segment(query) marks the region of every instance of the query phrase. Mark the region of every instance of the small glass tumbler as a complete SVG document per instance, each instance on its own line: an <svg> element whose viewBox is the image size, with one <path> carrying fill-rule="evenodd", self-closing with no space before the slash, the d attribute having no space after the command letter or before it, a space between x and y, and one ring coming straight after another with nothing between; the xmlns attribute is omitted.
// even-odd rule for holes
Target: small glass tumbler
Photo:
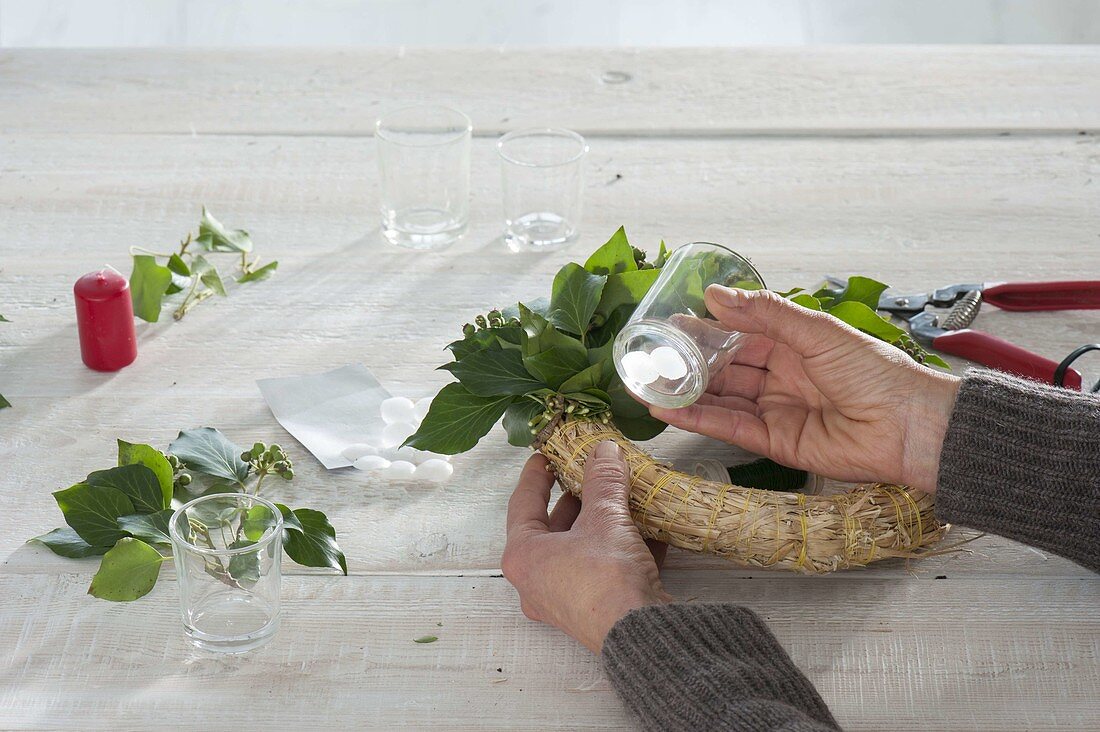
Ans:
<svg viewBox="0 0 1100 732"><path fill-rule="evenodd" d="M656 280L616 338L613 355L617 372L627 388L648 403L665 408L679 408L693 404L706 389L709 381L731 361L743 338L742 334L728 331L708 312L704 299L706 287L713 284L744 289L762 289L766 286L761 276L746 259L723 246L703 241L682 246L672 253Z"/></svg>
<svg viewBox="0 0 1100 732"><path fill-rule="evenodd" d="M505 242L511 251L549 251L560 247L577 238L582 210L584 177L583 163L589 148L582 136L569 130L545 128L514 131L501 136L497 145L502 164L503 206L505 225Z"/></svg>
<svg viewBox="0 0 1100 732"><path fill-rule="evenodd" d="M273 504L261 498L241 493L223 493L204 496L187 503L175 512L168 523L173 547L180 594L180 605L186 634L195 645L205 650L239 653L261 646L273 636L279 625L283 522L280 510Z"/></svg>
<svg viewBox="0 0 1100 732"><path fill-rule="evenodd" d="M472 124L466 115L449 107L434 105L419 105L396 110L380 118L375 125L380 176L382 229L383 236L393 244L417 250L439 250L453 244L465 233L468 224L470 191L470 159Z"/></svg>

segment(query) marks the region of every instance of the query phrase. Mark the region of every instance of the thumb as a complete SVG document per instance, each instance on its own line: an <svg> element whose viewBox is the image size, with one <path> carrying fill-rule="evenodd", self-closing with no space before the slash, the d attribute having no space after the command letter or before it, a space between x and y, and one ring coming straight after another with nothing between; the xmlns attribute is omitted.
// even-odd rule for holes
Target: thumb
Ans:
<svg viewBox="0 0 1100 732"><path fill-rule="evenodd" d="M630 472L619 445L609 440L599 443L586 463L582 487L582 503L578 521L585 522L602 517L624 518L629 521L628 501Z"/></svg>
<svg viewBox="0 0 1100 732"><path fill-rule="evenodd" d="M709 312L726 327L737 332L762 334L777 342L784 343L803 356L810 357L840 346L858 336L858 332L829 314L805 308L769 290L742 290L711 284L704 294Z"/></svg>

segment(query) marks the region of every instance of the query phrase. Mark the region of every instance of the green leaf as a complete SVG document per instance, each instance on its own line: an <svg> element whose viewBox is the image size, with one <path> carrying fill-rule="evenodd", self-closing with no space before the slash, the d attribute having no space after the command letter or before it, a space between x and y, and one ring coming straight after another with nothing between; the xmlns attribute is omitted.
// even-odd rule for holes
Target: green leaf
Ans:
<svg viewBox="0 0 1100 732"><path fill-rule="evenodd" d="M0 315L0 322L11 322L10 320L5 317L1 314Z"/></svg>
<svg viewBox="0 0 1100 732"><path fill-rule="evenodd" d="M92 546L85 541L71 527L63 527L54 530L44 535L34 538L28 541L41 543L53 552L58 555L70 558L82 558L101 555L108 550L109 546Z"/></svg>
<svg viewBox="0 0 1100 732"><path fill-rule="evenodd" d="M215 266L204 257L198 254L193 261L193 268L195 273L206 286L220 296L226 296L227 294L222 280Z"/></svg>
<svg viewBox="0 0 1100 732"><path fill-rule="evenodd" d="M657 259L653 263L654 267L659 269L664 266L668 259L670 253L667 248L664 240L661 240L659 246L659 251Z"/></svg>
<svg viewBox="0 0 1100 732"><path fill-rule="evenodd" d="M469 355L457 362L445 365L443 368L449 371L472 393L479 396L522 395L547 385L530 375L525 367L519 350L511 349L483 350Z"/></svg>
<svg viewBox="0 0 1100 732"><path fill-rule="evenodd" d="M246 253L252 251L252 243L248 233L243 230L233 230L227 229L203 206L203 214L199 229L199 235L196 239L197 243L208 251Z"/></svg>
<svg viewBox="0 0 1100 732"><path fill-rule="evenodd" d="M549 299L545 297L540 297L533 300L508 306L502 309L502 314L505 319L520 318L521 312L521 308L526 308L530 311L539 315L545 317L549 310Z"/></svg>
<svg viewBox="0 0 1100 732"><path fill-rule="evenodd" d="M118 439L118 465L142 464L152 470L158 481L162 492L162 508L170 507L173 494L173 470L166 457L163 453L150 445L131 443Z"/></svg>
<svg viewBox="0 0 1100 732"><path fill-rule="evenodd" d="M158 578L161 566L166 559L156 549L140 540L132 538L122 538L104 556L99 569L92 580L88 593L98 598L114 601L133 601L147 594L154 586Z"/></svg>
<svg viewBox="0 0 1100 732"><path fill-rule="evenodd" d="M144 514L135 514L120 516L117 520L119 527L131 535L137 538L152 544L170 544L169 522L174 512L171 508L154 513Z"/></svg>
<svg viewBox="0 0 1100 732"><path fill-rule="evenodd" d="M124 494L133 505L133 511L128 512L144 514L157 512L170 506L171 494L166 497L156 474L143 464L130 464L91 473L84 482L90 485L115 488Z"/></svg>
<svg viewBox="0 0 1100 732"><path fill-rule="evenodd" d="M130 281L131 296L135 315L148 322L157 322L161 311L162 300L172 281L172 272L167 267L157 264L155 257L148 255L135 255Z"/></svg>
<svg viewBox="0 0 1100 732"><path fill-rule="evenodd" d="M860 330L888 343L894 344L907 333L878 315L876 311L859 301L845 301L832 306L827 310L831 315Z"/></svg>
<svg viewBox="0 0 1100 732"><path fill-rule="evenodd" d="M558 389L564 382L588 367L587 351L582 347L581 352L554 347L548 350L538 353L524 359L523 364L530 373L540 379L552 389Z"/></svg>
<svg viewBox="0 0 1100 732"><path fill-rule="evenodd" d="M948 370L952 369L951 368L950 364L936 354L929 352L925 349L925 364L932 365Z"/></svg>
<svg viewBox="0 0 1100 732"><path fill-rule="evenodd" d="M630 305L632 311L650 289L660 274L660 269L645 269L609 275L595 312L606 320L616 309L624 305Z"/></svg>
<svg viewBox="0 0 1100 732"><path fill-rule="evenodd" d="M7 408L12 406L10 402L2 395L0 395L0 409Z"/></svg>
<svg viewBox="0 0 1100 732"><path fill-rule="evenodd" d="M473 394L465 387L456 382L444 387L434 398L428 413L416 432L405 441L404 445L436 453L453 455L471 449L496 424L515 397L511 396L493 397L484 397Z"/></svg>
<svg viewBox="0 0 1100 732"><path fill-rule="evenodd" d="M545 318L521 305L520 307L521 333L521 351L525 359L530 356L546 351L552 348L558 348L586 356L587 352L585 346L576 338L558 330Z"/></svg>
<svg viewBox="0 0 1100 732"><path fill-rule="evenodd" d="M293 529L286 532L284 539L284 550L291 559L301 565L311 567L329 567L340 570L347 576L346 558L336 543L336 533L323 512L310 509L301 508L292 511L301 525L301 530Z"/></svg>
<svg viewBox="0 0 1100 732"><path fill-rule="evenodd" d="M590 406L606 408L610 406L610 396L603 390L596 388L592 388L581 392L563 392L563 396L574 401L580 402Z"/></svg>
<svg viewBox="0 0 1100 732"><path fill-rule="evenodd" d="M817 311L821 311L822 307L820 301L811 295L802 293L789 297L791 301L811 310Z"/></svg>
<svg viewBox="0 0 1100 732"><path fill-rule="evenodd" d="M542 413L546 409L544 405L531 399L520 399L509 405L504 414L503 425L507 433L509 444L519 447L528 447L535 437L530 428L529 422Z"/></svg>
<svg viewBox="0 0 1100 732"><path fill-rule="evenodd" d="M239 458L243 450L232 443L217 429L205 427L181 431L176 439L169 445L169 452L175 455L192 470L242 484L249 474L250 466Z"/></svg>
<svg viewBox="0 0 1100 732"><path fill-rule="evenodd" d="M590 389L599 388L605 367L601 364L594 364L576 373L561 384L558 388L562 393L581 392Z"/></svg>
<svg viewBox="0 0 1100 732"><path fill-rule="evenodd" d="M435 643L438 639L435 635L426 635L413 640L414 643L423 644Z"/></svg>
<svg viewBox="0 0 1100 732"><path fill-rule="evenodd" d="M621 419L637 419L649 416L648 408L633 397L626 388L617 373L613 377L607 392L610 398L611 410L617 422Z"/></svg>
<svg viewBox="0 0 1100 732"><path fill-rule="evenodd" d="M637 418L626 418L614 417L614 423L629 440L644 441L657 436L667 428L667 424L650 416L644 416Z"/></svg>
<svg viewBox="0 0 1100 732"><path fill-rule="evenodd" d="M241 554L233 555L230 559L227 569L229 575L241 586L246 588L252 586L260 579L260 552L247 552ZM246 538L242 538L230 543L227 548L232 549L244 548L255 545L257 542Z"/></svg>
<svg viewBox="0 0 1100 732"><path fill-rule="evenodd" d="M179 254L173 253L169 258L167 264L167 268L172 272L183 277L190 277L192 273L185 261L181 258Z"/></svg>
<svg viewBox="0 0 1100 732"><path fill-rule="evenodd" d="M67 523L84 541L93 546L110 546L126 535L118 526L117 517L135 512L129 497L116 488L107 486L95 486L84 483L79 483L66 489L52 493Z"/></svg>
<svg viewBox="0 0 1100 732"><path fill-rule="evenodd" d="M550 309L547 321L567 332L582 336L588 331L590 321L598 306L607 277L602 275L594 275L575 263L569 263L562 268L555 277L553 285Z"/></svg>
<svg viewBox="0 0 1100 732"><path fill-rule="evenodd" d="M887 288L885 284L869 278L860 276L853 276L848 278L847 287L838 291L826 291L831 298L822 305L828 311L839 304L849 302L857 302L863 304L872 310L877 310L880 297Z"/></svg>
<svg viewBox="0 0 1100 732"><path fill-rule="evenodd" d="M620 226L610 239L590 256L585 263L584 269L599 276L638 270L634 256L633 248L629 243L624 228Z"/></svg>
<svg viewBox="0 0 1100 732"><path fill-rule="evenodd" d="M278 261L272 261L270 263L244 274L237 279L237 283L244 283L263 280L268 278L274 273L278 266Z"/></svg>
<svg viewBox="0 0 1100 732"><path fill-rule="evenodd" d="M266 506L257 505L249 509L243 522L243 534L252 541L258 541L263 537L264 533L274 526L275 522L273 514ZM282 514L284 531L289 530L304 531L303 527L291 509L282 504L276 503L276 506Z"/></svg>

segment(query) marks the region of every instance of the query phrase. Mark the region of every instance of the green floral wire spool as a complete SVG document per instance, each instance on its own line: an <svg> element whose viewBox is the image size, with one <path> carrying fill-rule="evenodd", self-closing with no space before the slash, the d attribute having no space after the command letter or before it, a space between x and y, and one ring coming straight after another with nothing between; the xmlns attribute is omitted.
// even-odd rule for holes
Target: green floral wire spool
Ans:
<svg viewBox="0 0 1100 732"><path fill-rule="evenodd" d="M622 227L582 264L567 263L554 278L550 296L477 316L462 328L462 338L447 345L454 359L442 367L458 379L440 390L418 430L404 445L437 453L455 454L469 450L502 419L510 444L535 448L547 456L563 487L580 495L584 460L599 439L612 439L622 445L631 468L631 509L643 534L689 550L717 554L750 566L782 567L804 572L824 572L890 557L911 557L941 537L945 528L934 518L932 497L899 486L873 484L831 497L792 492L798 472L804 485L805 474L778 466L753 465L738 468L737 480L761 486L750 487L679 473L653 459L631 442L651 439L668 427L629 395L612 362L613 342L666 263L669 253L662 241L655 259L630 244ZM898 347L923 364L948 367L874 309L887 285L865 277L851 277L844 288L809 291L798 288L779 294L808 309L826 312L867 334Z"/></svg>

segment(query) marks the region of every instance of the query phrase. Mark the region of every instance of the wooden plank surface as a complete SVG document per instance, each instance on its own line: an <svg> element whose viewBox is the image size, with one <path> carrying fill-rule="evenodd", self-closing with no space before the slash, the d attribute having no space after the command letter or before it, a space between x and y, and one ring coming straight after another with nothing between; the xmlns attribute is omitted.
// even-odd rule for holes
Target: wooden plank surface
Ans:
<svg viewBox="0 0 1100 732"><path fill-rule="evenodd" d="M0 647L15 649L0 665L0 728L142 728L153 720L208 721L195 706L199 689L216 700L241 692L262 705L226 710L226 723L262 720L269 726L507 728L621 728L628 724L592 657L562 635L523 620L499 571L504 505L524 456L497 435L456 462L456 478L442 487L392 486L351 471L324 471L278 427L255 390L255 378L314 372L362 360L396 393L421 397L442 383L440 347L472 313L543 292L560 263L584 255L623 222L640 243L716 238L750 255L775 287L812 284L826 273L866 273L913 291L955 281L1069 278L1100 272L1100 142L1085 130L1099 129L1098 49L862 49L769 51L549 52L3 52L0 58L0 311L14 321L0 329L0 389L16 406L0 413L0 502ZM900 561L818 579L761 573L674 551L665 575L679 597L745 602L762 613L849 729L1085 729L1100 725L1097 580L1075 564L1000 538L984 537L962 552L907 566ZM110 462L115 436L165 445L179 427L217 425L239 442L281 440L297 460L298 479L279 488L278 499L325 509L337 527L354 576L345 579L287 566L287 620L275 646L237 660L190 652L179 629L170 574L148 599L127 607L92 600L84 593L95 563L63 560L22 542L61 523L49 493ZM490 139L474 143L471 233L446 254L417 255L384 246L378 239L374 146L366 136L374 109L433 96L470 110L483 135L541 120L593 132L582 239L566 251L544 256L510 256L499 241L499 177ZM229 224L249 227L262 255L282 261L275 279L232 291L231 302L206 302L181 322L139 326L139 363L113 376L80 367L69 290L77 276L108 261L125 270L128 246L165 246L193 225L204 202ZM988 309L979 326L1056 358L1100 334L1100 317L1092 313L1009 314ZM724 445L670 432L654 448L671 459L727 455ZM440 644L417 647L408 640L431 630L444 621ZM617 86L598 79L610 67L630 70L633 80Z"/></svg>
<svg viewBox="0 0 1100 732"><path fill-rule="evenodd" d="M1100 49L1093 47L889 47L857 47L762 49L471 50L429 49L357 50L320 53L302 49L250 50L29 50L0 52L0 132L165 132L369 135L379 111L423 100L452 103L469 113L480 135L532 125L567 126L586 133L697 134L933 134L1000 131L1100 130ZM626 74L625 83L607 83L607 72Z"/></svg>

